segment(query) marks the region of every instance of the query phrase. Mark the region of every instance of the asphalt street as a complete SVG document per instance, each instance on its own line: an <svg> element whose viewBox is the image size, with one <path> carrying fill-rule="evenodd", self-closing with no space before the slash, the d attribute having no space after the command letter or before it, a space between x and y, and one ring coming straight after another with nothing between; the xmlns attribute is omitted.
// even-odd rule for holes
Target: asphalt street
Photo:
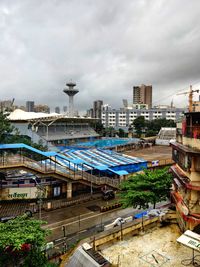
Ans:
<svg viewBox="0 0 200 267"><path fill-rule="evenodd" d="M143 211L138 209L128 208L124 209L120 208L112 210L105 212L100 212L100 210L95 211L91 211L88 207L95 206L101 207L102 201L96 200L97 201L92 201L75 206L52 211L42 214L42 219L46 220L49 223L43 227L51 230L51 235L47 237L48 242L57 240L74 235L80 238L80 234L89 231L95 233L99 231L99 229L103 229L103 226L113 222L116 218L121 217L126 217L133 216L138 213L140 213ZM161 202L158 206L164 205L167 202ZM103 204L107 204L104 201Z"/></svg>

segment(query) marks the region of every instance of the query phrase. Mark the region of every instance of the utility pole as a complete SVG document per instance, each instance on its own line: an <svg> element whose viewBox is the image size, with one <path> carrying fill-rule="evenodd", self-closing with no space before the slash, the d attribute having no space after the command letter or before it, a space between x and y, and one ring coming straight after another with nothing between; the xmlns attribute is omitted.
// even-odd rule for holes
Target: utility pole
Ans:
<svg viewBox="0 0 200 267"><path fill-rule="evenodd" d="M120 222L120 226L121 238L121 242L123 239L123 235L122 222Z"/></svg>
<svg viewBox="0 0 200 267"><path fill-rule="evenodd" d="M91 178L90 191L92 197L93 192L92 179L92 168L91 170Z"/></svg>
<svg viewBox="0 0 200 267"><path fill-rule="evenodd" d="M78 238L80 241L80 217L81 215L79 213L78 218Z"/></svg>
<svg viewBox="0 0 200 267"><path fill-rule="evenodd" d="M39 184L36 179L36 177L33 177L35 178L31 178L35 181L35 183L37 190L37 195L39 207L39 220L41 220L41 215L42 205L43 199L45 196L46 189L45 189L43 185Z"/></svg>
<svg viewBox="0 0 200 267"><path fill-rule="evenodd" d="M64 225L62 227L64 239L66 236L66 227Z"/></svg>

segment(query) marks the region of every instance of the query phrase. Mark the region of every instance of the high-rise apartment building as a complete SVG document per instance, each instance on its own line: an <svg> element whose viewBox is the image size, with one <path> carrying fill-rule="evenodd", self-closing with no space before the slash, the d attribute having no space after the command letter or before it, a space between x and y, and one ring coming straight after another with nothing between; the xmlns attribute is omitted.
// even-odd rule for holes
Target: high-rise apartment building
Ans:
<svg viewBox="0 0 200 267"><path fill-rule="evenodd" d="M34 112L34 101L26 101L26 111L29 112Z"/></svg>
<svg viewBox="0 0 200 267"><path fill-rule="evenodd" d="M101 119L101 111L103 103L103 101L101 100L96 100L95 102L94 100L93 107L93 117L96 118Z"/></svg>
<svg viewBox="0 0 200 267"><path fill-rule="evenodd" d="M152 85L146 85L142 84L141 86L134 86L133 89L133 104L147 104L149 109L150 108L152 107Z"/></svg>
<svg viewBox="0 0 200 267"><path fill-rule="evenodd" d="M55 113L56 113L60 114L60 107L56 106L58 107L55 107Z"/></svg>
<svg viewBox="0 0 200 267"><path fill-rule="evenodd" d="M86 117L90 117L93 118L93 108L92 108L88 110L87 109L86 116Z"/></svg>

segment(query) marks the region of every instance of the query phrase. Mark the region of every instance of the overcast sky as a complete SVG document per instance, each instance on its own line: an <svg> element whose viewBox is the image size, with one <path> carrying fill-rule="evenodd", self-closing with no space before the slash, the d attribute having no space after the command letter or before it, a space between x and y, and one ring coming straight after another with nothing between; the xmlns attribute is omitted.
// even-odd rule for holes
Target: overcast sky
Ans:
<svg viewBox="0 0 200 267"><path fill-rule="evenodd" d="M0 0L0 100L15 98L15 104L23 104L28 100L33 100L37 104L41 103L48 104L53 112L55 106L68 105L68 98L62 91L66 83L71 79L77 83L77 87L80 91L75 98L75 108L81 111L87 110L94 100L101 99L115 108L122 107L122 99L128 99L128 103L132 103L132 85L153 84L153 103L158 104L170 104L173 96L178 90L187 91L190 84L197 88L200 83L200 0L84 0ZM174 96L174 103L178 106L186 104L186 96Z"/></svg>

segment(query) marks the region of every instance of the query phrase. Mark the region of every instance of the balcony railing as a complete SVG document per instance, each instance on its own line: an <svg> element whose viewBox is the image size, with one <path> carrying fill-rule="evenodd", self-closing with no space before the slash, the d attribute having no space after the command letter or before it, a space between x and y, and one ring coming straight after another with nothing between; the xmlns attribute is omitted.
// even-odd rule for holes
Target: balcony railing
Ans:
<svg viewBox="0 0 200 267"><path fill-rule="evenodd" d="M183 130L183 136L196 139L200 139L200 126L188 126L184 129Z"/></svg>

